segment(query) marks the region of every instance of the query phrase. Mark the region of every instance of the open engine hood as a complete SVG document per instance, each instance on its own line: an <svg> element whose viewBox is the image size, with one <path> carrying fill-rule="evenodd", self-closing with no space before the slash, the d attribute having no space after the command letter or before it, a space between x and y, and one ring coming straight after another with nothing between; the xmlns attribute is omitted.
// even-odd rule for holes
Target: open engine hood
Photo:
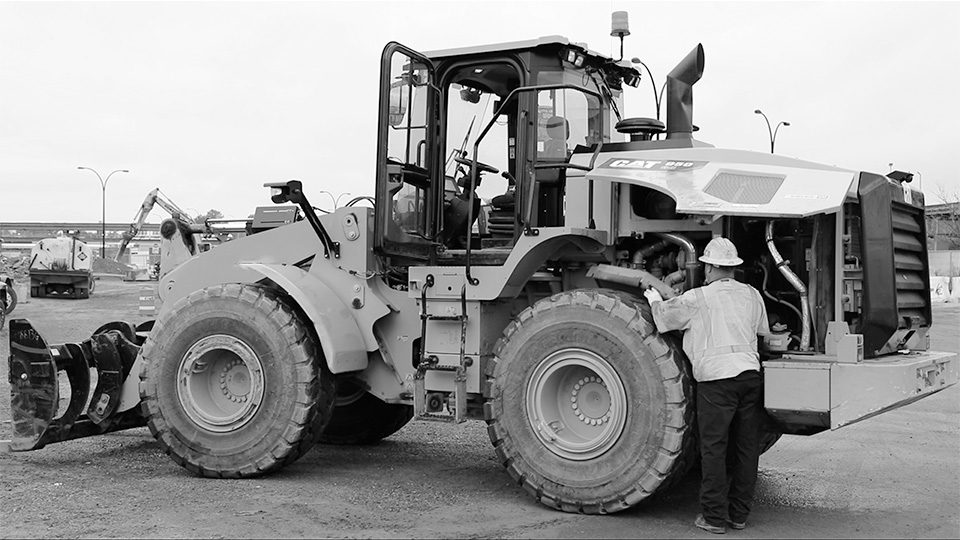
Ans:
<svg viewBox="0 0 960 540"><path fill-rule="evenodd" d="M765 153L704 147L688 147L611 152L600 152L593 169L586 174L586 178L598 182L610 182L634 184L661 191L676 200L678 214L741 215L772 217L803 217L837 210L842 204L856 177L855 171ZM590 154L576 154L571 161L585 165L589 163Z"/></svg>

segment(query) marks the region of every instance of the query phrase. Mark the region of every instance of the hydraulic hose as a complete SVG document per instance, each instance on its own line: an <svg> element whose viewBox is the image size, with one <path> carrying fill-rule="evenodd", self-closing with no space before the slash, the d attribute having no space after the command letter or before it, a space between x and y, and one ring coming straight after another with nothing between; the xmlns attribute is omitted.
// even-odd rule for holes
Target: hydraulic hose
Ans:
<svg viewBox="0 0 960 540"><path fill-rule="evenodd" d="M768 275L768 271L765 265L760 264L759 267L763 274L762 289L763 294L772 301L782 304L793 311L798 317L802 325L803 316L800 310L792 304L786 301L773 296L767 289Z"/></svg>
<svg viewBox="0 0 960 540"><path fill-rule="evenodd" d="M776 248L773 237L773 231L774 221L767 221L765 238L770 253L776 266L787 280L796 290L800 294L802 327L800 347L801 352L810 350L810 315L809 300L807 297L807 287L791 269Z"/></svg>

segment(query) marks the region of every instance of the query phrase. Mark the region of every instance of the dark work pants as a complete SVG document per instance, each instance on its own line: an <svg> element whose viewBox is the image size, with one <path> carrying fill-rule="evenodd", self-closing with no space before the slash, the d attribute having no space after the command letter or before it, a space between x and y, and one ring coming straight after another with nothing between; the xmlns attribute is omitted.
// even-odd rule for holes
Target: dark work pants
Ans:
<svg viewBox="0 0 960 540"><path fill-rule="evenodd" d="M762 418L761 377L757 371L746 371L733 378L697 383L697 416L700 441L702 476L700 495L701 510L706 521L712 525L723 526L727 519L742 523L748 516L755 489L759 455L759 430Z"/></svg>

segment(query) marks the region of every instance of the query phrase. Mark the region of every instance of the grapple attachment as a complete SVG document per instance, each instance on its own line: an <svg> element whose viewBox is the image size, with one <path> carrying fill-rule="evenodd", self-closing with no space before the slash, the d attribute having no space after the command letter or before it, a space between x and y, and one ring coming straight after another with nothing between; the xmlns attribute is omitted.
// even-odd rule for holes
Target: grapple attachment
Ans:
<svg viewBox="0 0 960 540"><path fill-rule="evenodd" d="M8 445L13 452L39 449L48 444L146 425L138 406L118 413L121 392L152 321L139 327L123 322L108 323L95 331L92 337L80 343L50 345L26 319L13 319L9 326L10 346L9 371L13 436ZM62 382L58 372L64 372L69 383L69 400L64 408L59 407ZM91 395L91 370L95 370L96 384Z"/></svg>

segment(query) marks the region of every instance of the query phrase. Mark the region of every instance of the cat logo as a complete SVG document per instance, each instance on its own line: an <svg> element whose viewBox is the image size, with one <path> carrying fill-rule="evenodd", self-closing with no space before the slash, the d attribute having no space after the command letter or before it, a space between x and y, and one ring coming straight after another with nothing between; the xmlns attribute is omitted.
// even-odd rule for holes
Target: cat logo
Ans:
<svg viewBox="0 0 960 540"><path fill-rule="evenodd" d="M628 169L650 170L663 171L682 171L698 169L706 165L705 161L658 160L636 160L616 158L607 161L600 165L601 168Z"/></svg>

